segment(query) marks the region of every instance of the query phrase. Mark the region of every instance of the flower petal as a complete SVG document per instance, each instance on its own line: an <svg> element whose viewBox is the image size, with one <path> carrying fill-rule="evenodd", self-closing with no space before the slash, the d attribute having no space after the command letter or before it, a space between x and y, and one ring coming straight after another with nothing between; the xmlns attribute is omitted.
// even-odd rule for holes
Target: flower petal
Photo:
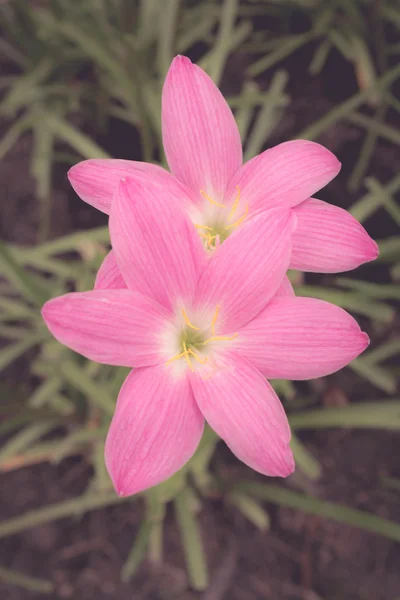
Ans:
<svg viewBox="0 0 400 600"><path fill-rule="evenodd" d="M285 276L282 281L275 295L271 300L272 302L274 298L281 297L294 297L295 293L292 285L290 281L287 276Z"/></svg>
<svg viewBox="0 0 400 600"><path fill-rule="evenodd" d="M341 164L331 152L317 143L303 140L295 140L283 143L268 150L250 160L239 169L229 184L227 194L227 203L236 196L238 186L241 192L241 196L248 204L252 212L276 206L285 207L291 207L303 201L329 183L339 172Z"/></svg>
<svg viewBox="0 0 400 600"><path fill-rule="evenodd" d="M215 252L200 282L196 295L196 300L199 310L203 310L205 318L214 312L217 304L220 308L217 326L219 334L235 331L259 313L276 293L284 277L290 261L292 232L295 224L291 210L273 209L256 215L232 234Z"/></svg>
<svg viewBox="0 0 400 600"><path fill-rule="evenodd" d="M200 371L190 374L193 391L197 402L206 420L227 444L235 455L246 464L257 471L266 475L286 477L294 471L294 462L289 443L291 435L287 419L280 401L270 385L252 364L234 353L218 357L215 369L208 378Z"/></svg>
<svg viewBox="0 0 400 600"><path fill-rule="evenodd" d="M81 162L71 168L68 175L71 184L75 191L81 199L103 212L110 214L112 198L121 179L128 177L143 179L150 178L154 184L158 184L164 192L170 193L188 205L197 200L197 195L195 196L170 173L161 167L150 163L118 159L90 159Z"/></svg>
<svg viewBox="0 0 400 600"><path fill-rule="evenodd" d="M171 315L162 307L152 300L129 290L96 290L82 293L72 293L47 301L42 310L42 315L50 331L58 341L77 352L96 362L121 366L144 366L161 363L165 358L162 353L163 336Z"/></svg>
<svg viewBox="0 0 400 600"><path fill-rule="evenodd" d="M234 342L236 351L241 353L259 369L267 378L302 380L325 376L344 367L365 350L369 342L368 336L362 331L356 321L344 310L332 304L318 299L297 297L298 298L278 298L273 300L259 315L240 330L237 338Z"/></svg>
<svg viewBox="0 0 400 600"><path fill-rule="evenodd" d="M149 180L146 184L129 178L121 181L114 199L110 219L110 230L111 240L122 275L128 287L156 300L165 307L175 310L179 303L190 304L200 276L206 264L206 254L196 230L183 209L171 195L160 196L159 188Z"/></svg>
<svg viewBox="0 0 400 600"><path fill-rule="evenodd" d="M94 289L126 289L127 287L121 273L116 260L114 251L112 249L104 259L97 274L95 282Z"/></svg>
<svg viewBox="0 0 400 600"><path fill-rule="evenodd" d="M166 171L160 167L152 164L142 162L119 159L90 159L81 162L75 165L69 170L68 175L69 180L74 190L81 199L103 212L109 214L111 207L111 201L120 180L125 177L135 173L137 170L142 171L146 171L151 176L157 176L162 177Z"/></svg>
<svg viewBox="0 0 400 600"><path fill-rule="evenodd" d="M333 273L351 270L366 262L376 259L378 255L378 246L370 237L364 228L350 213L343 209L314 198L310 198L293 209L298 219L296 230L293 235L293 246L291 268L312 272Z"/></svg>
<svg viewBox="0 0 400 600"><path fill-rule="evenodd" d="M105 457L107 468L117 492L120 496L131 495L153 486L167 479L177 471L191 458L197 447L203 431L204 419L196 405L190 385L187 378L172 379L163 365L161 366L137 369L131 372L120 391L116 411L110 427L105 446Z"/></svg>
<svg viewBox="0 0 400 600"><path fill-rule="evenodd" d="M242 163L242 151L240 135L230 108L217 87L206 73L184 56L177 56L173 61L166 77L162 97L162 124L164 148L171 171L180 180L198 194L203 189L211 196L222 199L227 185L231 178Z"/></svg>

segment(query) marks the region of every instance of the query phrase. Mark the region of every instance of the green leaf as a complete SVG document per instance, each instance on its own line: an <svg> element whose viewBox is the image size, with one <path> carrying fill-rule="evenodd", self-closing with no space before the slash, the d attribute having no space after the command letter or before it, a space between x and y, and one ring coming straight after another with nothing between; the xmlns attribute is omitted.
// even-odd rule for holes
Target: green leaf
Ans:
<svg viewBox="0 0 400 600"><path fill-rule="evenodd" d="M295 414L289 415L289 422L294 430L303 429L314 429L339 427L354 428L364 428L396 430L400 430L400 399L393 400L389 401L366 402L335 408L324 408L305 411Z"/></svg>
<svg viewBox="0 0 400 600"><path fill-rule="evenodd" d="M355 372L378 388L390 394L395 392L397 385L397 378L393 375L390 372L387 368L374 365L367 361L366 361L364 357L360 357L354 360L347 366Z"/></svg>
<svg viewBox="0 0 400 600"><path fill-rule="evenodd" d="M43 287L39 285L35 279L20 266L15 258L11 249L5 244L0 241L0 271L9 281L13 283L20 292L23 297L34 302L37 306L41 307L48 298L47 294Z"/></svg>
<svg viewBox="0 0 400 600"><path fill-rule="evenodd" d="M42 579L27 576L17 571L0 566L0 582L3 583L20 587L31 592L43 594L48 594L52 593L54 589L53 585L50 581Z"/></svg>
<svg viewBox="0 0 400 600"><path fill-rule="evenodd" d="M353 312L367 316L378 321L389 323L393 321L395 314L394 309L389 305L371 300L361 293L339 290L317 286L305 285L295 286L296 295L303 296L313 297L328 301Z"/></svg>
<svg viewBox="0 0 400 600"><path fill-rule="evenodd" d="M28 333L23 339L8 345L0 351L0 372L6 368L6 367L23 354L38 344L39 344L48 336L48 332L43 329L43 330L39 332Z"/></svg>
<svg viewBox="0 0 400 600"><path fill-rule="evenodd" d="M400 542L400 524L376 516L370 513L357 509L349 508L340 504L318 499L314 497L293 491L271 484L265 484L259 483L248 482L238 484L232 489L241 491L261 500L272 502L279 505L300 510L312 514L328 518L338 522L347 524L385 537L395 541Z"/></svg>
<svg viewBox="0 0 400 600"><path fill-rule="evenodd" d="M268 513L265 510L254 498L244 493L237 491L228 493L227 500L236 507L243 515L246 519L252 523L255 527L261 531L267 531L270 526L270 521Z"/></svg>
<svg viewBox="0 0 400 600"><path fill-rule="evenodd" d="M174 500L176 518L180 532L182 541L186 564L191 585L195 591L200 591L205 590L208 584L208 573L205 555L197 522L191 509L190 500L190 496L185 488Z"/></svg>
<svg viewBox="0 0 400 600"><path fill-rule="evenodd" d="M115 399L110 395L104 386L92 380L85 371L71 360L63 359L59 365L60 372L68 383L85 395L90 402L101 409L107 415L112 417L115 409Z"/></svg>
<svg viewBox="0 0 400 600"><path fill-rule="evenodd" d="M120 498L113 492L109 492L102 494L96 493L94 494L86 494L76 498L58 503L35 510L29 511L20 516L8 520L0 524L0 539L20 532L58 519L81 515L87 512L108 506L132 500L130 496Z"/></svg>
<svg viewBox="0 0 400 600"><path fill-rule="evenodd" d="M15 435L3 445L0 451L0 465L4 464L8 459L25 450L36 441L48 433L58 425L60 424L60 420L52 420L41 422L39 421L30 425L29 425Z"/></svg>
<svg viewBox="0 0 400 600"><path fill-rule="evenodd" d="M134 576L144 557L149 543L152 524L148 519L143 519L133 545L129 554L121 570L121 579L123 582L127 582Z"/></svg>
<svg viewBox="0 0 400 600"><path fill-rule="evenodd" d="M292 434L292 438L290 444L293 452L296 465L312 480L317 480L321 476L322 472L322 466L295 434Z"/></svg>

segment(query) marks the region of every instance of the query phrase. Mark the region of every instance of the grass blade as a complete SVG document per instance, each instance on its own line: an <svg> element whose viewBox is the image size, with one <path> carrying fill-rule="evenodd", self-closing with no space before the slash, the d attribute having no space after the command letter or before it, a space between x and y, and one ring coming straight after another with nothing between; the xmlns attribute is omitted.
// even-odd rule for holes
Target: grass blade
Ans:
<svg viewBox="0 0 400 600"><path fill-rule="evenodd" d="M208 573L205 555L197 523L190 506L190 498L187 487L174 499L176 517L181 536L187 569L191 586L197 591L201 591L207 588L208 582Z"/></svg>
<svg viewBox="0 0 400 600"><path fill-rule="evenodd" d="M277 486L278 485L255 483L247 483L239 484L234 488L257 498L291 508L297 509L312 514L331 519L335 521L357 527L366 531L380 535L395 541L400 542L400 524L396 523L361 510L349 508L340 504L322 500Z"/></svg>

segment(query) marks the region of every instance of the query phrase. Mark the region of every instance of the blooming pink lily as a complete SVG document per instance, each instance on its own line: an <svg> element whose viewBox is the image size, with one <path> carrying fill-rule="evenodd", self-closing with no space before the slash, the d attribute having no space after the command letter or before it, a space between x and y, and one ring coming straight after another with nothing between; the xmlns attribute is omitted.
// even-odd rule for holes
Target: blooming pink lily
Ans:
<svg viewBox="0 0 400 600"><path fill-rule="evenodd" d="M118 266L126 289L113 289L122 283L111 277L102 289L81 293L72 293L49 301L43 308L43 316L50 330L59 341L90 359L103 363L133 367L120 392L105 448L106 465L119 495L133 494L161 482L182 467L195 451L201 437L205 419L221 437L239 459L257 471L270 476L287 476L295 469L290 445L290 430L282 405L265 377L303 379L325 375L344 366L366 348L369 339L351 316L340 308L316 299L295 297L285 274L291 259L292 234L296 218L293 212L280 208L262 212L247 221L226 240L208 260L201 241L191 221L174 198L160 198L159 187L127 179L120 182L112 204L110 219L110 235Z"/></svg>
<svg viewBox="0 0 400 600"><path fill-rule="evenodd" d="M160 186L160 191L178 198L194 224L207 249L213 249L252 216L260 211L277 207L291 208L297 217L297 226L293 236L293 246L290 267L304 271L332 273L350 270L377 257L378 247L358 221L343 209L310 197L332 180L340 170L340 163L330 151L315 142L296 140L283 143L262 153L243 165L240 135L231 110L216 86L205 72L185 57L179 56L173 60L164 84L162 100L162 128L164 148L171 173L154 164L116 159L96 159L84 161L73 167L69 173L71 184L81 199L109 214L113 195L121 178L128 176L139 178L149 178ZM115 259L111 255L107 266L115 270Z"/></svg>

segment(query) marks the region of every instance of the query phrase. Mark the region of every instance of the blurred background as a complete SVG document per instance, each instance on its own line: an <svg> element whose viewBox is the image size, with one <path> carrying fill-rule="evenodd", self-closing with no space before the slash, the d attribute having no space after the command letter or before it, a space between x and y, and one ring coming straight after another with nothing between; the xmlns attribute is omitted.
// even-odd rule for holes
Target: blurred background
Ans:
<svg viewBox="0 0 400 600"><path fill-rule="evenodd" d="M400 295L400 208L395 196L400 189L400 3L395 0L0 0L0 289L0 479L0 596L7 600L65 599L300 600L398 600L400 596L400 477L398 376L400 343L395 311ZM177 53L188 55L215 79L236 115L248 159L268 147L296 137L317 140L335 153L344 165L340 174L319 196L352 212L380 244L380 257L376 262L344 275L292 275L296 293L326 299L349 310L373 340L369 350L340 373L310 382L273 381L290 417L297 470L287 481L262 478L237 461L208 429L192 462L169 481L138 497L117 499L102 461L104 438L126 370L93 364L58 344L48 333L39 314L44 300L68 291L90 289L109 242L106 216L84 204L69 187L66 173L71 165L90 157L114 157L164 163L160 134L160 92L170 61Z"/></svg>

